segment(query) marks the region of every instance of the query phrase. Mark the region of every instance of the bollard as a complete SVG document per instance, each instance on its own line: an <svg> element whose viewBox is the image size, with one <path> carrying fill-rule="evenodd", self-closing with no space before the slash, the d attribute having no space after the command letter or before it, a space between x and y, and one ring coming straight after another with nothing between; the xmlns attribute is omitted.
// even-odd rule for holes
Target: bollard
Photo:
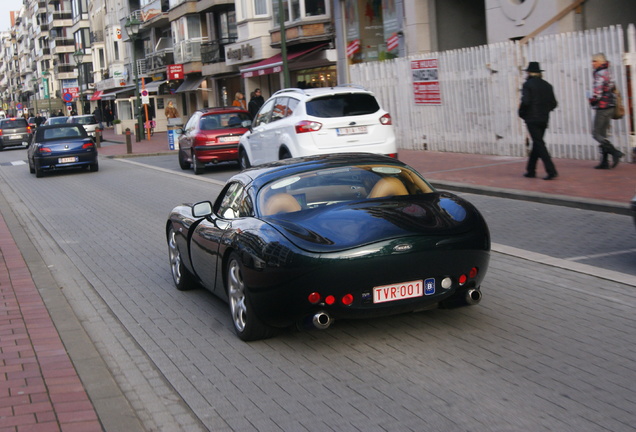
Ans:
<svg viewBox="0 0 636 432"><path fill-rule="evenodd" d="M127 154L132 154L132 140L130 128L126 128L125 132L126 138L126 142Z"/></svg>
<svg viewBox="0 0 636 432"><path fill-rule="evenodd" d="M96 147L99 148L101 147L101 131L103 131L99 128L97 128L95 129L96 139Z"/></svg>

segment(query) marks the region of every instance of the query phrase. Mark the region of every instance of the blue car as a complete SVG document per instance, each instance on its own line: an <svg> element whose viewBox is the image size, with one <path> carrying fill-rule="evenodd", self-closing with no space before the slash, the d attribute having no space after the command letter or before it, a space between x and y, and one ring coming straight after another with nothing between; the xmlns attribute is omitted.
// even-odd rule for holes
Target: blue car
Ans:
<svg viewBox="0 0 636 432"><path fill-rule="evenodd" d="M83 126L79 124L62 124L60 125L42 126L37 129L27 151L29 170L39 178L47 171L71 168L80 168L85 167L94 172L98 171L98 154L94 140L87 133Z"/></svg>

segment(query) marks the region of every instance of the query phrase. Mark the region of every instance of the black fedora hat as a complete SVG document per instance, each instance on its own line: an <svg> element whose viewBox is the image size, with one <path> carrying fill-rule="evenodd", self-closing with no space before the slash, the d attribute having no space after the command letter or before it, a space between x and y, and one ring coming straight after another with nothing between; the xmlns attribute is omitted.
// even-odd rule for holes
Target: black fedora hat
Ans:
<svg viewBox="0 0 636 432"><path fill-rule="evenodd" d="M527 68L525 70L526 72L530 72L539 73L543 71L540 67L540 66L539 62L529 62L529 64Z"/></svg>

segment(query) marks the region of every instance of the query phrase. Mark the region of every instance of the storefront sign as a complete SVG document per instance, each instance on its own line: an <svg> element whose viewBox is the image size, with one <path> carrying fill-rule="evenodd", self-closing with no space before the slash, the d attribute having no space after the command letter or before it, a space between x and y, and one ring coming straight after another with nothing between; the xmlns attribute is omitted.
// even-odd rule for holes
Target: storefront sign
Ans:
<svg viewBox="0 0 636 432"><path fill-rule="evenodd" d="M235 61L248 60L253 58L254 53L254 49L252 45L248 44L243 44L236 48L226 48L226 59Z"/></svg>
<svg viewBox="0 0 636 432"><path fill-rule="evenodd" d="M427 59L423 60L417 60L411 61L411 65L415 105L441 105L441 96L438 72L438 59Z"/></svg>
<svg viewBox="0 0 636 432"><path fill-rule="evenodd" d="M184 69L182 64L177 64L173 65L168 65L167 70L167 79L170 80L184 79Z"/></svg>

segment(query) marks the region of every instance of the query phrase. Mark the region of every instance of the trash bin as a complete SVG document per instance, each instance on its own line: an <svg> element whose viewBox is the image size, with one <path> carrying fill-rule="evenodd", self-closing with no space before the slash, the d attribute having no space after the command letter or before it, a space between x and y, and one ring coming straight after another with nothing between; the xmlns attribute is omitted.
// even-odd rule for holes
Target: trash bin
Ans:
<svg viewBox="0 0 636 432"><path fill-rule="evenodd" d="M182 132L183 124L181 118L168 118L168 124L167 128L168 132L168 141L170 150L179 150L179 138Z"/></svg>

